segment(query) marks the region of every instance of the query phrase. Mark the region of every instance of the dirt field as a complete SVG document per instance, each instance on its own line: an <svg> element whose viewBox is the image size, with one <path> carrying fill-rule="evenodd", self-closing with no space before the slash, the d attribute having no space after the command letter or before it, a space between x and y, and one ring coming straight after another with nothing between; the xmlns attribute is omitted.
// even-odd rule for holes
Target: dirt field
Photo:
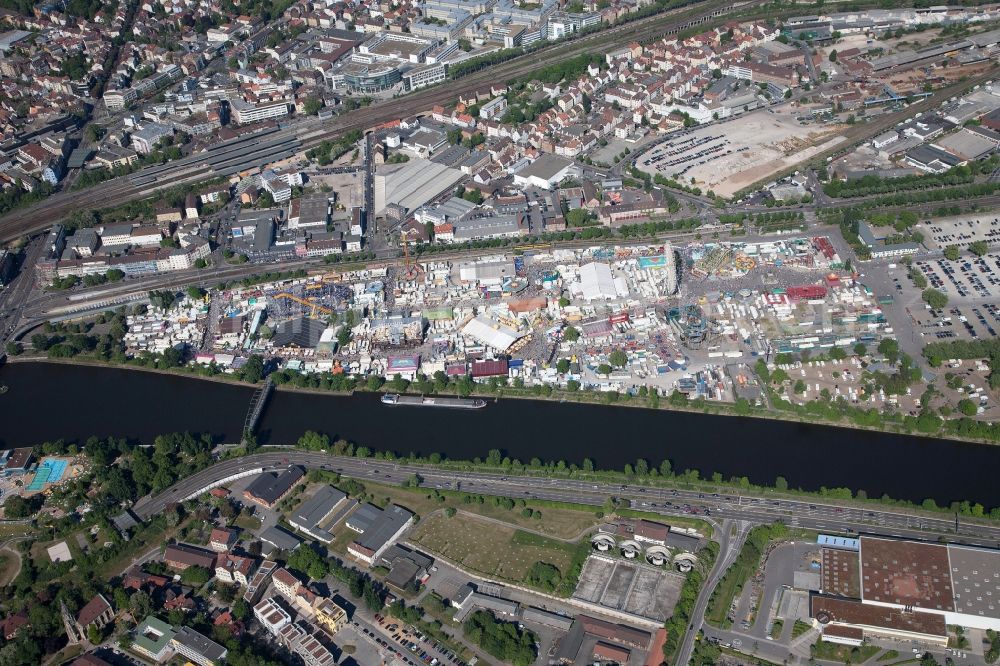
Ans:
<svg viewBox="0 0 1000 666"><path fill-rule="evenodd" d="M526 501L526 506L540 512L541 518L524 517L520 504L511 510L492 505L488 496L483 504L465 504L458 493L443 493L444 501L438 499L433 490L423 489L416 490L379 484L365 483L366 489L378 499L385 498L422 516L426 516L436 510L451 507L504 522L508 524L562 539L574 540L583 532L601 522L593 512L559 507L544 506L531 501Z"/></svg>
<svg viewBox="0 0 1000 666"><path fill-rule="evenodd" d="M353 206L363 206L363 177L361 173L324 173L320 171L308 174L309 182L306 190L313 193L325 192L336 195L336 212L350 211Z"/></svg>
<svg viewBox="0 0 1000 666"><path fill-rule="evenodd" d="M803 126L795 120L795 109L787 107L778 110L758 110L723 123L701 127L646 152L637 162L639 168L652 174L661 173L666 177L699 187L704 191L711 190L722 197L730 197L741 189L782 170L807 160L816 154L835 145L844 139L838 135L842 127L838 125ZM658 166L652 161L665 155Z"/></svg>
<svg viewBox="0 0 1000 666"><path fill-rule="evenodd" d="M518 530L482 520L470 514L459 513L450 518L439 512L421 521L408 539L431 553L443 556L470 570L490 576L522 583L533 563L540 561L554 565L562 572L568 571L573 549L570 544L541 538L530 544L516 543L523 540L515 536Z"/></svg>

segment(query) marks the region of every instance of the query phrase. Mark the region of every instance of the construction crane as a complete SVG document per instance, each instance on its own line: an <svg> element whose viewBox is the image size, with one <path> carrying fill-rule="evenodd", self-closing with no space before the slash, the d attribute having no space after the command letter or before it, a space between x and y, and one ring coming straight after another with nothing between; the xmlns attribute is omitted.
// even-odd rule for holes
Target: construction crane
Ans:
<svg viewBox="0 0 1000 666"><path fill-rule="evenodd" d="M401 277L406 280L413 280L417 278L420 272L420 268L416 263L411 261L409 250L409 243L406 239L401 237L401 240L403 244L404 258L404 266Z"/></svg>
<svg viewBox="0 0 1000 666"><path fill-rule="evenodd" d="M286 299L291 300L307 307L311 308L313 317L315 317L316 312L322 312L323 314L330 315L334 313L334 310L305 299L296 296L290 293L284 292L275 295L274 299Z"/></svg>

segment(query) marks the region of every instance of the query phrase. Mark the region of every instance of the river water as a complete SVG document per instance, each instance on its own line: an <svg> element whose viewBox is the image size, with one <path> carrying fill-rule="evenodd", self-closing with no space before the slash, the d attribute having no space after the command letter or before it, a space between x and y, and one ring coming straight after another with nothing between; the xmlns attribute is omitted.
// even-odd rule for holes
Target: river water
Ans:
<svg viewBox="0 0 1000 666"><path fill-rule="evenodd" d="M439 452L453 458L471 459L495 448L526 462L533 457L579 463L588 456L600 467L619 469L641 457L655 465L667 457L676 470L697 469L704 475L747 476L752 482L769 483L783 475L791 486L817 491L821 486L863 489L871 496L887 495L919 502L931 496L941 504L956 500L978 501L989 507L1000 505L1000 484L996 483L996 470L1000 469L1000 447L779 421L626 408L508 399L489 403L485 409L468 411L382 405L371 393L351 397L275 391L257 429L261 444L289 444L310 429L375 449L424 453ZM0 368L0 383L10 387L0 398L0 447L32 445L61 438L79 442L92 435L124 437L149 443L158 434L177 431L209 432L223 442L239 439L252 390L242 386L124 369L41 363L13 363Z"/></svg>

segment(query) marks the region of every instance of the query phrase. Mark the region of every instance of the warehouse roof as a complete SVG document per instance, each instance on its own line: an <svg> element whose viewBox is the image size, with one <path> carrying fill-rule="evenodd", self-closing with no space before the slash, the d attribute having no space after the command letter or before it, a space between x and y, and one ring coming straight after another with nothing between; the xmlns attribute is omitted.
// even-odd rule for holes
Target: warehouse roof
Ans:
<svg viewBox="0 0 1000 666"><path fill-rule="evenodd" d="M291 525L322 541L332 540L332 536L328 529L320 526L330 514L334 512L337 506L347 498L346 494L330 486L323 486L314 494L312 498L302 504L293 514L290 518Z"/></svg>
<svg viewBox="0 0 1000 666"><path fill-rule="evenodd" d="M358 507L347 519L346 523L349 528L359 532L363 532L367 530L379 516L380 510L371 504L365 503Z"/></svg>
<svg viewBox="0 0 1000 666"><path fill-rule="evenodd" d="M466 217L454 221L454 237L458 240L471 240L493 236L515 234L522 231L526 233L528 229L527 214L522 213L507 215L483 215Z"/></svg>
<svg viewBox="0 0 1000 666"><path fill-rule="evenodd" d="M964 160L977 159L991 152L997 148L997 143L984 136L966 129L962 129L957 132L938 139L934 145Z"/></svg>
<svg viewBox="0 0 1000 666"><path fill-rule="evenodd" d="M262 474L247 487L245 493L253 498L270 505L277 501L296 483L303 477L304 473L301 467L293 466L281 472L271 472Z"/></svg>
<svg viewBox="0 0 1000 666"><path fill-rule="evenodd" d="M932 636L943 636L947 635L944 615L918 611L906 612L902 609L863 603L859 601L813 594L810 598L810 614L823 625L838 623L889 630L902 631Z"/></svg>
<svg viewBox="0 0 1000 666"><path fill-rule="evenodd" d="M384 169L376 175L376 212L379 213L390 204L397 204L409 211L420 207L442 192L450 189L464 177L461 171L423 159L412 159L399 168L392 170Z"/></svg>
<svg viewBox="0 0 1000 666"><path fill-rule="evenodd" d="M865 601L879 602L939 610L950 610L954 609L948 549L945 545L868 537L861 537L862 597Z"/></svg>
<svg viewBox="0 0 1000 666"><path fill-rule="evenodd" d="M572 164L571 160L549 153L545 153L529 165L517 172L517 176L524 178L535 177L544 180L550 180L558 176L560 172Z"/></svg>
<svg viewBox="0 0 1000 666"><path fill-rule="evenodd" d="M956 612L974 616L1000 618L1000 551L951 545L948 549L954 605Z"/></svg>
<svg viewBox="0 0 1000 666"><path fill-rule="evenodd" d="M384 547L386 543L396 535L413 516L411 512L396 505L390 505L384 510L380 511L375 520L362 534L355 542L363 548L370 549L376 553Z"/></svg>
<svg viewBox="0 0 1000 666"><path fill-rule="evenodd" d="M301 542L299 538L278 526L271 526L264 530L259 535L260 539L277 549L289 551L293 550L299 546Z"/></svg>
<svg viewBox="0 0 1000 666"><path fill-rule="evenodd" d="M832 548L821 548L821 590L826 594L832 594L852 598L859 598L861 593L860 576L860 559L857 551Z"/></svg>

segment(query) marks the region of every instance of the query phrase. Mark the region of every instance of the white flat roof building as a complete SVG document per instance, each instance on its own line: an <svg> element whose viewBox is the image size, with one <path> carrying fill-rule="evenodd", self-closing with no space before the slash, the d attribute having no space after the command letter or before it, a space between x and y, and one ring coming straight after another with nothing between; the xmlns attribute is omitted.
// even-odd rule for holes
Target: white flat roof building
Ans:
<svg viewBox="0 0 1000 666"><path fill-rule="evenodd" d="M579 267L579 282L572 286L582 299L587 301L614 300L628 295L628 289L622 278L615 278L611 268L608 264L592 262Z"/></svg>
<svg viewBox="0 0 1000 666"><path fill-rule="evenodd" d="M462 330L462 334L475 340L479 343L501 352L506 350L522 337L518 332L484 315L479 315L469 322Z"/></svg>
<svg viewBox="0 0 1000 666"><path fill-rule="evenodd" d="M567 177L577 172L573 162L565 158L551 154L544 154L529 165L514 174L514 184L521 187L536 187L546 189L550 189Z"/></svg>

